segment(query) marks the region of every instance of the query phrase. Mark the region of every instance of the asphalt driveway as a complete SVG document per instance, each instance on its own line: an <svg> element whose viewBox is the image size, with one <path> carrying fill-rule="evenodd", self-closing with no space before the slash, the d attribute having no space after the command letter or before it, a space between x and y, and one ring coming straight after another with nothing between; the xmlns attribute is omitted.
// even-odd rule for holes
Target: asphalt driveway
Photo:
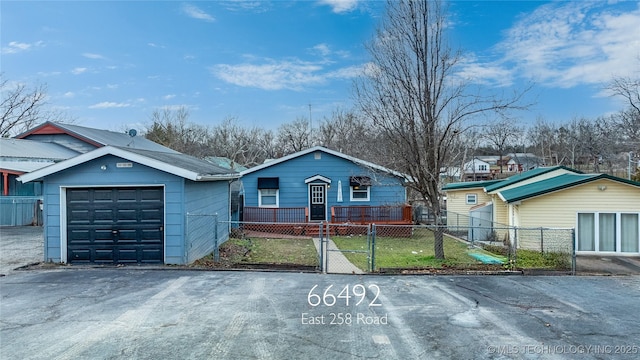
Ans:
<svg viewBox="0 0 640 360"><path fill-rule="evenodd" d="M28 226L10 227L0 226L0 276L7 275L19 267L38 262L42 262L44 257L44 249L43 228L36 226Z"/></svg>
<svg viewBox="0 0 640 360"><path fill-rule="evenodd" d="M263 272L160 270L125 268L93 268L17 271L0 279L0 359L105 359L126 358L149 359L456 359L637 359L640 355L640 326L636 314L640 314L640 277L566 276L366 276Z"/></svg>

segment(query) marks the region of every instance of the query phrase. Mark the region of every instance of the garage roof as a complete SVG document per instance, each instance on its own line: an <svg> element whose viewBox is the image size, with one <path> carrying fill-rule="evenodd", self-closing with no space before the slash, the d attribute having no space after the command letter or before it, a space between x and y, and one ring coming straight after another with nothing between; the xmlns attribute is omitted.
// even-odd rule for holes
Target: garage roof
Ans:
<svg viewBox="0 0 640 360"><path fill-rule="evenodd" d="M112 146L105 146L64 161L43 168L21 176L17 179L23 182L27 182L41 179L47 176L83 163L108 155L112 155L194 181L212 181L236 179L240 177L239 173L213 165L209 162L188 155L177 153L161 152L137 149Z"/></svg>

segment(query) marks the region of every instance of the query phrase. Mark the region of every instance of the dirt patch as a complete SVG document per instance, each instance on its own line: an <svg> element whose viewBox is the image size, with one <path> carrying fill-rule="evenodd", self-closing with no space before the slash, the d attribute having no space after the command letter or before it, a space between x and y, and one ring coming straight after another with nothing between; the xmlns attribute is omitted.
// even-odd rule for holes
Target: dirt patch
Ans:
<svg viewBox="0 0 640 360"><path fill-rule="evenodd" d="M282 263L254 263L241 260L248 258L251 252L250 248L240 245L231 243L227 243L219 249L219 261L215 261L212 255L205 257L194 262L190 267L204 269L245 269L268 270L281 270L290 271L313 272L317 271L317 267L298 264Z"/></svg>
<svg viewBox="0 0 640 360"><path fill-rule="evenodd" d="M27 264L15 269L16 270L18 271L23 270L29 270L46 269L44 270L62 268L72 266L66 264L50 262L35 262L33 263Z"/></svg>
<svg viewBox="0 0 640 360"><path fill-rule="evenodd" d="M522 271L505 270L502 266L489 264L479 264L481 265L459 266L461 267L444 266L440 268L436 268L432 267L428 268L382 268L378 270L379 273L386 274L427 275L471 275L512 274L522 274Z"/></svg>

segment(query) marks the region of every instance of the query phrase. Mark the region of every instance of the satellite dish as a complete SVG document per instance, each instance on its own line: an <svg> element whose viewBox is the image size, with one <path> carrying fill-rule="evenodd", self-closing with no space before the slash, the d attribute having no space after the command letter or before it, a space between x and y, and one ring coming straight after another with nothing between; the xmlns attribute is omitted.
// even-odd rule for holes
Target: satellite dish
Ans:
<svg viewBox="0 0 640 360"><path fill-rule="evenodd" d="M134 129L130 129L128 132L129 136L131 137L135 137L137 135L137 131Z"/></svg>

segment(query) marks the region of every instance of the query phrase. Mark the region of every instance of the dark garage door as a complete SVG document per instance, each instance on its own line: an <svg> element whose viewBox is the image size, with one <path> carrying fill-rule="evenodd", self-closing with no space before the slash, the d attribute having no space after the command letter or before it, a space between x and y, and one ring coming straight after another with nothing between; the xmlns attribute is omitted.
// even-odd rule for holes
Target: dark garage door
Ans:
<svg viewBox="0 0 640 360"><path fill-rule="evenodd" d="M164 199L162 187L121 187L117 188L81 188L67 189L67 261L73 263L163 263L164 253L163 254Z"/></svg>

